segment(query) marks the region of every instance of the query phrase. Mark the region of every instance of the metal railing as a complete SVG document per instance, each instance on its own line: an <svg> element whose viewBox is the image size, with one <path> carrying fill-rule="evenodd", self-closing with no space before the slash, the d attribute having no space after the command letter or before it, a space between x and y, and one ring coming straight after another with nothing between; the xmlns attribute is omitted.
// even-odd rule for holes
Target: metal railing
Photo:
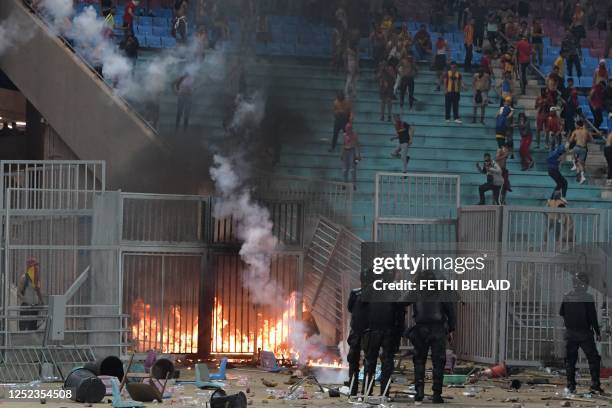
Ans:
<svg viewBox="0 0 612 408"><path fill-rule="evenodd" d="M374 241L391 241L454 242L456 238L456 222L460 200L460 177L456 175L408 173L377 173L375 182L374 235Z"/></svg>

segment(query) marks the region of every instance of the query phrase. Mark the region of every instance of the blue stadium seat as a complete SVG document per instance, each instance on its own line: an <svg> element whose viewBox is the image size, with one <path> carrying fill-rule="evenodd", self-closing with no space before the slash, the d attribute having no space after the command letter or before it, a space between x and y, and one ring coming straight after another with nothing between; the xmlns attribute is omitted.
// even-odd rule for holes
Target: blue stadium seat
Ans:
<svg viewBox="0 0 612 408"><path fill-rule="evenodd" d="M158 27L169 27L170 25L168 18L164 17L154 17L153 20L153 26Z"/></svg>
<svg viewBox="0 0 612 408"><path fill-rule="evenodd" d="M153 27L149 25L135 25L135 32L139 34L143 34L149 36L153 35Z"/></svg>
<svg viewBox="0 0 612 408"><path fill-rule="evenodd" d="M161 42L161 38L158 36L147 36L146 41L146 46L149 48L161 48L162 46Z"/></svg>
<svg viewBox="0 0 612 408"><path fill-rule="evenodd" d="M162 36L161 39L161 44L162 48L174 48L176 45L176 40L174 37L168 36Z"/></svg>
<svg viewBox="0 0 612 408"><path fill-rule="evenodd" d="M150 26L152 25L153 18L151 17L146 16L142 16L137 18L137 22L139 25L143 25Z"/></svg>
<svg viewBox="0 0 612 408"><path fill-rule="evenodd" d="M146 35L144 35L136 33L136 37L141 47L147 47L147 39Z"/></svg>
<svg viewBox="0 0 612 408"><path fill-rule="evenodd" d="M161 37L169 35L169 31L170 31L168 27L159 27L153 26L152 29L152 34L155 36L161 36Z"/></svg>

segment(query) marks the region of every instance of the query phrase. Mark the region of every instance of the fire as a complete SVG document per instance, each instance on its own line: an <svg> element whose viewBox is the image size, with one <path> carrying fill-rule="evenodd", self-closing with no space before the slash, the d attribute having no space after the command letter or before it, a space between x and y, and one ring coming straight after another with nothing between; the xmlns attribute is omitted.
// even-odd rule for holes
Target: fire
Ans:
<svg viewBox="0 0 612 408"><path fill-rule="evenodd" d="M198 346L198 320L197 313L182 310L180 305L171 305L162 312L162 322L158 321L159 312L140 298L133 303L131 314L133 323L131 327L132 338L136 350L142 352L150 349L154 349L163 353L196 353ZM193 322L185 321L185 316L193 316Z"/></svg>
<svg viewBox="0 0 612 408"><path fill-rule="evenodd" d="M307 366L314 367L335 368L341 369L344 368L348 368L348 366L341 363L340 361L336 360L332 362L325 362L321 359L317 359L319 360L309 360L307 364Z"/></svg>
<svg viewBox="0 0 612 408"><path fill-rule="evenodd" d="M296 295L293 291L283 306L282 315L275 319L265 316L260 310L256 314L257 326L247 332L243 332L236 326L243 316L238 313L227 313L222 303L216 298L214 299L213 318L213 337L211 347L212 353L226 353L255 354L258 350L273 351L277 356L294 357L297 353L291 349L289 340L291 328L296 320ZM233 326L223 314L232 316L235 321Z"/></svg>

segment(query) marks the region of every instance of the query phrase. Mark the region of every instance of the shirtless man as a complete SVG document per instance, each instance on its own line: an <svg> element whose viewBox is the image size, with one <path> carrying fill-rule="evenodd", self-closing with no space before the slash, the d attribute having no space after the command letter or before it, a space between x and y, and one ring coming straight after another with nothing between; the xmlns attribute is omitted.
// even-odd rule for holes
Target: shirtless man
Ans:
<svg viewBox="0 0 612 408"><path fill-rule="evenodd" d="M587 144L593 140L592 134L584 127L584 122L580 120L576 124L577 128L572 133L569 139L569 144L576 142L573 150L576 160L577 178L579 183L582 184L586 181L585 172L585 164L588 151Z"/></svg>

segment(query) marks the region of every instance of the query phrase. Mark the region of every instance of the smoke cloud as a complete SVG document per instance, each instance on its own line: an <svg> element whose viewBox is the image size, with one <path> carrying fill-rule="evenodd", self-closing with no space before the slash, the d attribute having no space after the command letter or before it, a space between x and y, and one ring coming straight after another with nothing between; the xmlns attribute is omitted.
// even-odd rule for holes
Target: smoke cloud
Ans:
<svg viewBox="0 0 612 408"><path fill-rule="evenodd" d="M0 23L0 56L10 49L28 41L33 37L33 32L31 28L22 26L9 17L9 18L1 22Z"/></svg>

